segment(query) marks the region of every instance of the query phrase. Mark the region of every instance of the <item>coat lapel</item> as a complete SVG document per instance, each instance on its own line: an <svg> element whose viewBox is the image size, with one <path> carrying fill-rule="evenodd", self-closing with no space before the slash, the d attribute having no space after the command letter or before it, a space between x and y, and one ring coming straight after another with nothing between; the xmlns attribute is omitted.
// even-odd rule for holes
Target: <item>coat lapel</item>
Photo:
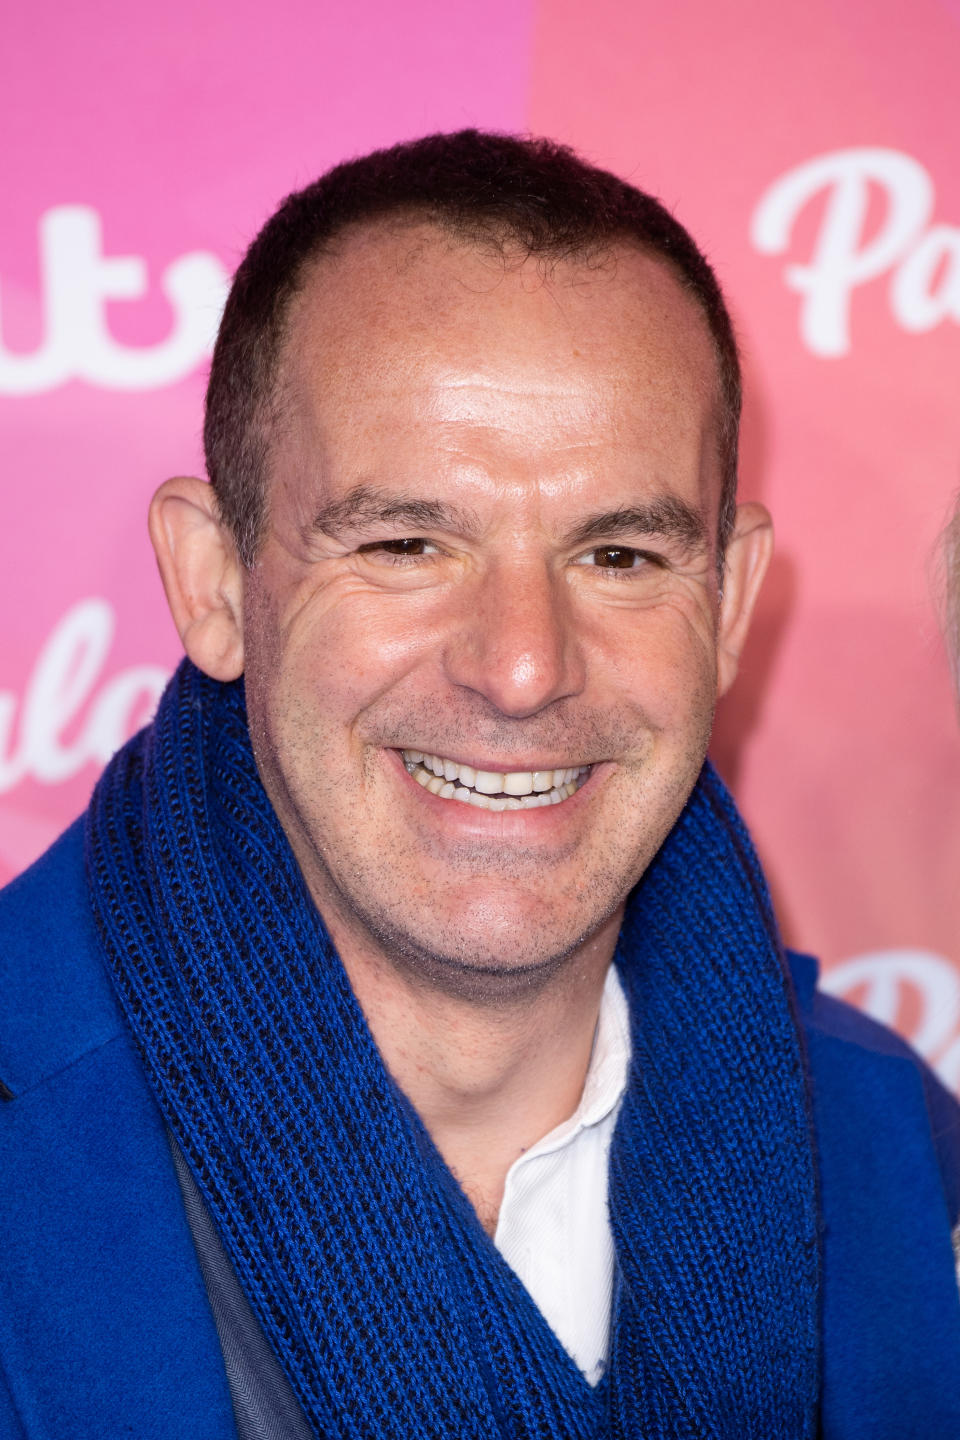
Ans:
<svg viewBox="0 0 960 1440"><path fill-rule="evenodd" d="M935 1152L945 1126L957 1127L955 1145L960 1144L960 1110L902 1041L849 1007L819 994L813 997L801 982L810 1063L822 1193L824 1272L823 1432L826 1440L903 1440L904 1436L944 1437L960 1435L960 1308L950 1240L951 1219Z"/></svg>
<svg viewBox="0 0 960 1440"><path fill-rule="evenodd" d="M236 1440L231 1402L218 1341L187 1223L162 1121L112 1004L84 905L79 837L75 830L39 865L21 877L0 911L0 944L7 988L21 1001L16 1032L9 1018L0 1025L0 1074L14 1098L0 1102L0 1168L3 1202L3 1262L0 1266L0 1373L21 1432L29 1440L89 1440L93 1436L135 1436L140 1440Z"/></svg>

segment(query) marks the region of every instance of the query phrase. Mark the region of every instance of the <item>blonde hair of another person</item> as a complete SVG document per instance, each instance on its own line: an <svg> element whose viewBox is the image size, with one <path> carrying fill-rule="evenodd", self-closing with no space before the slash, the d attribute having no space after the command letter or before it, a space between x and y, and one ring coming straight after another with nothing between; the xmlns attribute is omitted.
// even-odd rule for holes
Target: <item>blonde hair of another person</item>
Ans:
<svg viewBox="0 0 960 1440"><path fill-rule="evenodd" d="M942 574L938 588L942 605L942 624L955 685L960 701L960 494L957 495L951 517L942 535L938 558Z"/></svg>

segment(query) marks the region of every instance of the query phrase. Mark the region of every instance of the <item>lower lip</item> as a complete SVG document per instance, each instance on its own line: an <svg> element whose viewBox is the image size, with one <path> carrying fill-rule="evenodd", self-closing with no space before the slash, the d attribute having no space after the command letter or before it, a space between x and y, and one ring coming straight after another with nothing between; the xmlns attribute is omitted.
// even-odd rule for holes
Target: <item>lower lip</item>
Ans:
<svg viewBox="0 0 960 1440"><path fill-rule="evenodd" d="M438 817L464 831L530 838L534 833L550 831L576 815L582 807L584 797L596 787L601 773L607 769L606 763L594 764L587 778L571 796L559 803L526 809L489 810L452 798L442 799L417 782L407 769L400 751L392 750L393 763L409 791Z"/></svg>

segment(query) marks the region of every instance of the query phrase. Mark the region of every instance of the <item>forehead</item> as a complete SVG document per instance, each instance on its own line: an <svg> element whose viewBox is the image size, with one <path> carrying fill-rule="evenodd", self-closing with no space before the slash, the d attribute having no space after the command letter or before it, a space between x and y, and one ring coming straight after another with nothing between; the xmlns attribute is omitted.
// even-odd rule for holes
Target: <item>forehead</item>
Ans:
<svg viewBox="0 0 960 1440"><path fill-rule="evenodd" d="M586 259L552 260L503 254L461 242L430 224L409 222L356 231L313 267L290 313L281 368L285 410L303 441L314 447L402 444L455 429L494 436L499 450L532 453L538 446L560 450L597 444L667 453L703 451L706 433L715 429L719 401L716 359L705 316L664 261L625 244Z"/></svg>

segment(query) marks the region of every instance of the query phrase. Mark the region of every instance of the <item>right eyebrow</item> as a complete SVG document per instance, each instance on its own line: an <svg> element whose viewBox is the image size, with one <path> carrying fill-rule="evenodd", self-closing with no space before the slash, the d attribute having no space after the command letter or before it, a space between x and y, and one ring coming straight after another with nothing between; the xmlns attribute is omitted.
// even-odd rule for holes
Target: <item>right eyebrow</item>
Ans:
<svg viewBox="0 0 960 1440"><path fill-rule="evenodd" d="M687 551L707 549L709 542L708 531L702 515L697 509L675 496L665 496L637 505L620 507L588 517L569 534L568 544L581 545L593 540L627 539L631 537L649 536L679 541Z"/></svg>
<svg viewBox="0 0 960 1440"><path fill-rule="evenodd" d="M434 499L402 495L368 484L362 483L355 486L344 496L321 507L309 524L310 531L336 538L346 532L363 531L380 525L409 526L414 530L439 530L471 536L479 532L478 518L467 509Z"/></svg>

